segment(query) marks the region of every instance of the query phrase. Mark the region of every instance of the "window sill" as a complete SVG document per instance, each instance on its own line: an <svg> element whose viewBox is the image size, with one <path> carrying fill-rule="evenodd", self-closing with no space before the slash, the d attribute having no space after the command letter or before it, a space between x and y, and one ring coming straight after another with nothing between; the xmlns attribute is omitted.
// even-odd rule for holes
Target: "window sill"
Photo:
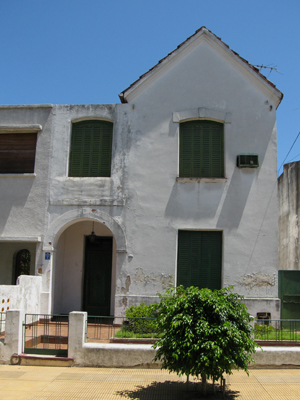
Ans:
<svg viewBox="0 0 300 400"><path fill-rule="evenodd" d="M189 182L206 183L223 183L227 182L227 178L207 178L185 177L177 177L176 180L178 182L185 183Z"/></svg>
<svg viewBox="0 0 300 400"><path fill-rule="evenodd" d="M75 180L90 179L111 179L111 175L110 177L101 176L95 177L88 176L80 177L67 176L66 178L72 180L72 179Z"/></svg>
<svg viewBox="0 0 300 400"><path fill-rule="evenodd" d="M6 174L0 173L0 178L15 178L30 177L28 178L32 177L36 177L36 173L18 173L12 174L14 173L8 173Z"/></svg>

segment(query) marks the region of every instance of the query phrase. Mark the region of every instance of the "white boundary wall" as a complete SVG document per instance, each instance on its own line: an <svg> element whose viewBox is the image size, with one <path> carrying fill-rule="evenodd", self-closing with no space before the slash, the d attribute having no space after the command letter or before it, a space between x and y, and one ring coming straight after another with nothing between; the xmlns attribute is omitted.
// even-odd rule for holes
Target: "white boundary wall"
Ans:
<svg viewBox="0 0 300 400"><path fill-rule="evenodd" d="M71 312L69 320L69 334L68 357L73 359L76 366L101 367L160 367L160 364L153 363L156 352L151 345L117 344L112 344L86 343L86 334L87 312Z"/></svg>
<svg viewBox="0 0 300 400"><path fill-rule="evenodd" d="M74 359L74 366L98 367L159 368L162 364L153 362L156 352L151 345L115 344L86 343L86 334L87 312L71 312L69 320L69 334L68 357ZM24 312L17 310L8 310L6 317L6 324L5 341L0 343L0 364L10 364L12 355L22 353L23 326L24 316ZM296 367L300 366L300 347L283 347L261 347L254 356L255 363L250 366L252 368L266 368L270 367L275 368Z"/></svg>
<svg viewBox="0 0 300 400"><path fill-rule="evenodd" d="M0 295L1 307L4 306L4 311L11 310L26 310L26 313L33 314L39 314L43 304L41 295L42 291L42 277L38 276L32 276L22 275L18 277L18 281L16 285L0 285Z"/></svg>

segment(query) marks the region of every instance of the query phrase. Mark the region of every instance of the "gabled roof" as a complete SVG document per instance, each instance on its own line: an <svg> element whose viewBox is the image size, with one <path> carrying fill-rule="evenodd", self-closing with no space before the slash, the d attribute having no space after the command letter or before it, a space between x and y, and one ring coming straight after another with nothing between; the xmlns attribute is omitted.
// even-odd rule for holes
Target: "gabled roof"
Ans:
<svg viewBox="0 0 300 400"><path fill-rule="evenodd" d="M252 79L253 81L253 76L257 78L259 85L263 85L269 88L273 94L277 98L276 105L277 108L283 98L283 94L278 90L275 85L259 72L259 69L248 63L248 61L241 57L218 37L205 27L203 26L179 45L178 45L176 49L171 52L148 71L142 75L119 95L121 102L126 104L128 101L128 97L134 97L134 92L139 92L146 83L148 81L152 80L156 74L159 74L166 66L177 58L179 58L181 53L185 51L188 47L198 45L202 40L206 40L209 42L217 44L225 52L243 66L245 70L248 70L248 73L253 74Z"/></svg>

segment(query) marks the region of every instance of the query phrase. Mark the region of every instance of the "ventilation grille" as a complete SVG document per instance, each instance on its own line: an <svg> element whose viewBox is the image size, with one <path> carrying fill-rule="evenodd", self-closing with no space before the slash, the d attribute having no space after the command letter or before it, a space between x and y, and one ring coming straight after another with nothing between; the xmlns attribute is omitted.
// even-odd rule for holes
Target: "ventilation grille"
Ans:
<svg viewBox="0 0 300 400"><path fill-rule="evenodd" d="M244 155L238 155L237 158L237 167L242 168L257 168L259 165L258 155L252 154L246 154Z"/></svg>

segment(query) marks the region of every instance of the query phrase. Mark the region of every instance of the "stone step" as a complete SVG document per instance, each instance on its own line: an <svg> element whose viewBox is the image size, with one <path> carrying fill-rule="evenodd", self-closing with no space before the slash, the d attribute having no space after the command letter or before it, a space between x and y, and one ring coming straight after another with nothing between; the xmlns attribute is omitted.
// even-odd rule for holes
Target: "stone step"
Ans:
<svg viewBox="0 0 300 400"><path fill-rule="evenodd" d="M65 367L70 367L74 365L74 358L60 357L45 355L21 354L18 355L13 355L11 359L11 364L16 364L30 366L44 366Z"/></svg>

